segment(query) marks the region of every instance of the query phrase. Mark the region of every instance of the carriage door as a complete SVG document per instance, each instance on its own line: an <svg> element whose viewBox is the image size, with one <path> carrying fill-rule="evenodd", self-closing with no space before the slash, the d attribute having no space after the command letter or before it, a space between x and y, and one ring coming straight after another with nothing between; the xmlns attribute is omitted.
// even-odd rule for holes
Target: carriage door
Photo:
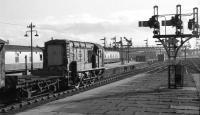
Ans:
<svg viewBox="0 0 200 115"><path fill-rule="evenodd" d="M98 59L96 59L97 57L95 56L98 56L98 52L99 48L94 44L92 57L91 56L92 60L92 68L96 68L97 67L97 63Z"/></svg>
<svg viewBox="0 0 200 115"><path fill-rule="evenodd" d="M96 55L94 54L93 53L91 58L92 64L92 68L96 68L97 67L96 60Z"/></svg>

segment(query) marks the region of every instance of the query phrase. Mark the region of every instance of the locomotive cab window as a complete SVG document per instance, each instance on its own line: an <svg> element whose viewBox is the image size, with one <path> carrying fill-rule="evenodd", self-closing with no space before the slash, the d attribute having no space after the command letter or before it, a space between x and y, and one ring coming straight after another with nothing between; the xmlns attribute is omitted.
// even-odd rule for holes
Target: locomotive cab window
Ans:
<svg viewBox="0 0 200 115"><path fill-rule="evenodd" d="M29 62L31 62L31 53L29 53Z"/></svg>

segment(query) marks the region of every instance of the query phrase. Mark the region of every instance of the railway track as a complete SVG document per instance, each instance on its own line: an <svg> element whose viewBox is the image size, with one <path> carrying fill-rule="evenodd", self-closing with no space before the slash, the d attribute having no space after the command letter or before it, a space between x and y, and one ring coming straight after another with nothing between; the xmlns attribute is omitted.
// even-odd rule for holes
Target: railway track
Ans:
<svg viewBox="0 0 200 115"><path fill-rule="evenodd" d="M52 101L76 94L101 86L117 81L140 73L149 73L158 71L162 71L165 70L166 66L166 63L156 63L148 66L144 66L139 68L134 71L127 72L116 75L112 75L108 78L100 80L91 84L89 84L84 86L78 87L80 88L75 88L60 92L49 94L44 95L42 96L36 97L30 100L25 100L21 102L13 103L9 105L0 105L0 113L4 114L4 115L17 113L21 111L25 110L41 105Z"/></svg>
<svg viewBox="0 0 200 115"><path fill-rule="evenodd" d="M200 59L199 58L195 58L193 59L188 59L185 61L184 62L186 69L186 73L191 74L199 74L200 72ZM198 99L200 102L200 89L198 89L199 87L200 88L198 85L196 85L197 89L197 92L199 99ZM197 84L198 84L200 83L200 80L199 82L194 80L196 79L194 78L193 77L193 82ZM198 80L197 78L196 80ZM200 109L200 106L199 107ZM200 110L199 111L200 113Z"/></svg>
<svg viewBox="0 0 200 115"><path fill-rule="evenodd" d="M200 63L200 59L196 58L192 59L187 59L186 61L182 61L182 62L185 66L187 68L187 72L190 73L199 73L200 71L200 66L199 68Z"/></svg>
<svg viewBox="0 0 200 115"><path fill-rule="evenodd" d="M168 68L168 66L166 65L162 65L162 66L158 68L154 68L153 70L146 72L148 73L152 73L150 74L155 73L160 73L167 70Z"/></svg>

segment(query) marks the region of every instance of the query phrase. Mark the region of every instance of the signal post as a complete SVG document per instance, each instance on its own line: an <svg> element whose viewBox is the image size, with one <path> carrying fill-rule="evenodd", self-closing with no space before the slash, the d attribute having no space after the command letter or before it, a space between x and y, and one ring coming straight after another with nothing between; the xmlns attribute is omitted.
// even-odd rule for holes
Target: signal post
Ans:
<svg viewBox="0 0 200 115"><path fill-rule="evenodd" d="M199 37L199 33L198 14L198 9L197 7L193 8L193 12L192 13L182 14L181 9L181 5L177 5L176 8L176 14L171 14L159 15L158 12L158 6L154 6L153 8L154 10L154 15L147 21L139 21L139 27L148 27L153 28L153 38L156 38L163 46L167 53L168 57L168 88L172 88L181 87L183 86L183 78L177 78L181 76L179 76L178 70L180 67L177 63L176 58L179 50L183 45L185 43L192 38L197 38ZM188 28L191 32L192 33L186 34L184 34L183 31L183 24L182 17L185 16L193 17L188 21ZM166 34L166 27L169 26L176 28L175 29L175 33L173 34ZM162 20L162 26L164 26L165 34L161 34L160 28L161 28L159 20L160 17L164 17L165 19L163 22ZM166 17L171 16L171 19L166 21Z"/></svg>

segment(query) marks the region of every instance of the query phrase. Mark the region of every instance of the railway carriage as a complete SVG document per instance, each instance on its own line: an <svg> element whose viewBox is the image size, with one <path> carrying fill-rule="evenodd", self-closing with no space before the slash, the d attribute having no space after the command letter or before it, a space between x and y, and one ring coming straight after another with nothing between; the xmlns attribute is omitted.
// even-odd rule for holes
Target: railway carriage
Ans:
<svg viewBox="0 0 200 115"><path fill-rule="evenodd" d="M105 50L104 61L105 64L114 63L120 62L120 52L116 50Z"/></svg>
<svg viewBox="0 0 200 115"><path fill-rule="evenodd" d="M5 46L4 48L5 44L5 41L4 41L0 39L0 89L3 87L5 87Z"/></svg>

